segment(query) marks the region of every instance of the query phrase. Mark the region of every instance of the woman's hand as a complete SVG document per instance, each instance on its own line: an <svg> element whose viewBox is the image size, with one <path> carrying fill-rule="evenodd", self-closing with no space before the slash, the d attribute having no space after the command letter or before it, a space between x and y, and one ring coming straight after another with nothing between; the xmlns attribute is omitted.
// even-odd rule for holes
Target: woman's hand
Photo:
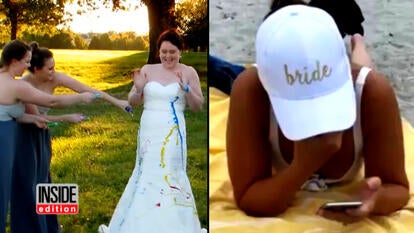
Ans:
<svg viewBox="0 0 414 233"><path fill-rule="evenodd" d="M63 120L67 122L73 123L77 123L82 121L86 119L87 119L83 114L79 114L75 113L76 114L67 114L65 115Z"/></svg>
<svg viewBox="0 0 414 233"><path fill-rule="evenodd" d="M33 123L39 128L43 128L43 129L47 128L47 127L46 123L50 122L44 117L40 115L31 115L33 118Z"/></svg>
<svg viewBox="0 0 414 233"><path fill-rule="evenodd" d="M144 73L142 76L140 69L135 69L137 70L134 70L132 78L133 78L134 84L135 87L137 92L141 92L141 94L144 87L148 81L148 79L146 75Z"/></svg>
<svg viewBox="0 0 414 233"><path fill-rule="evenodd" d="M351 62L358 65L363 66L364 66L375 69L375 66L370 56L364 40L363 36L357 33L351 36Z"/></svg>
<svg viewBox="0 0 414 233"><path fill-rule="evenodd" d="M179 84L181 88L181 89L188 93L190 90L189 81L187 79L183 78L183 76L182 72L176 72L176 74L180 81L179 80Z"/></svg>
<svg viewBox="0 0 414 233"><path fill-rule="evenodd" d="M124 107L124 110L131 114L132 117L132 107L141 103L143 99L143 90L145 86L148 82L148 78L145 74L141 74L141 70L139 69L135 69L132 75L132 78L134 82L134 84L128 94L128 105Z"/></svg>
<svg viewBox="0 0 414 233"><path fill-rule="evenodd" d="M127 108L128 109L132 109L127 100L118 100L116 105L123 110L128 112Z"/></svg>
<svg viewBox="0 0 414 233"><path fill-rule="evenodd" d="M354 192L352 195L354 199L362 202L362 204L359 208L353 209L348 209L342 212L338 212L330 211L322 209L318 210L317 214L322 216L326 218L338 221L345 223L350 223L358 221L370 215L370 214L374 209L379 191L381 187L381 179L378 177L371 177L363 180L358 183Z"/></svg>
<svg viewBox="0 0 414 233"><path fill-rule="evenodd" d="M381 179L378 177L371 177L363 180L359 183L355 192L353 195L355 199L362 201L362 206L356 209L350 209L346 211L348 215L359 217L365 217L369 215L374 209L379 191L382 185Z"/></svg>

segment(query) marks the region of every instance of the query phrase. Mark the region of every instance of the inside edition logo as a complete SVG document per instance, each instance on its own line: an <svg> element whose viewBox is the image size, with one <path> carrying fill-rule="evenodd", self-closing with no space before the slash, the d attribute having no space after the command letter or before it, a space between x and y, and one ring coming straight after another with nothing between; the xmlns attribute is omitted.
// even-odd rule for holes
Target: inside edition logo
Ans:
<svg viewBox="0 0 414 233"><path fill-rule="evenodd" d="M77 184L45 184L37 184L36 189L36 210L37 214L78 214L78 188Z"/></svg>

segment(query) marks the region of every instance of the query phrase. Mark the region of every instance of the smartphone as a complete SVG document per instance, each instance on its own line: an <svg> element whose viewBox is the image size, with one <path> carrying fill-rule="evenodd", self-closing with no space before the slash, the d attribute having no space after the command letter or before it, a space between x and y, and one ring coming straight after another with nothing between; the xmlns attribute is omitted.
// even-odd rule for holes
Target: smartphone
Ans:
<svg viewBox="0 0 414 233"><path fill-rule="evenodd" d="M359 208L362 204L362 202L358 201L345 201L343 202L329 202L325 203L322 207L324 210L335 211L344 211L347 209L352 209Z"/></svg>

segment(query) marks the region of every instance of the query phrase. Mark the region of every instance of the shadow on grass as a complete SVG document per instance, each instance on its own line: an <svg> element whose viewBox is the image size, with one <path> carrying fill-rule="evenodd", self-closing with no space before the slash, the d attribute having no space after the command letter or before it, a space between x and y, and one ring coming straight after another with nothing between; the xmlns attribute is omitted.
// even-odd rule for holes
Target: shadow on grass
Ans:
<svg viewBox="0 0 414 233"><path fill-rule="evenodd" d="M126 79L130 79L129 74L130 71L136 68L139 68L147 64L148 52L138 52L128 56L119 57L102 61L97 64L110 64L110 68L111 72L107 74L103 74L103 78L102 81L111 83L119 81L123 81ZM194 52L183 53L181 61L184 64L191 66L195 68L202 82L207 80L207 53L203 52L196 53Z"/></svg>
<svg viewBox="0 0 414 233"><path fill-rule="evenodd" d="M60 109L52 109L49 114L52 115L79 113L83 114L89 118L89 121L98 121L107 122L118 121L122 122L127 121L139 125L140 117L143 109L143 105L133 107L133 117L121 109L104 100L96 100L95 102L88 104L80 104ZM206 100L204 104L202 112L193 112L187 109L185 112L185 116L187 124L187 130L190 136L192 131L196 132L201 131L207 132L207 120L208 122L207 113L208 111L206 87L204 87L205 82L202 83L203 95ZM118 86L113 88L102 90L114 97L121 99L127 100L127 94L133 85L132 80L130 83ZM56 128L52 128L52 134L54 138L64 137L72 135L71 128L77 124L62 122ZM190 146L189 149L193 149Z"/></svg>
<svg viewBox="0 0 414 233"><path fill-rule="evenodd" d="M131 116L121 109L106 101L99 99L89 104L80 104L68 107L61 109L53 109L48 113L51 115L79 113L84 115L90 119L85 122L92 121L101 121L109 122L117 118L122 121L131 120ZM71 128L78 125L73 123L61 122L57 127L51 128L53 137L54 138L64 137L72 135ZM133 85L132 81L130 83L113 88L102 90L112 96L117 98L127 100L127 94ZM134 107L134 117L133 121L138 124L138 120L137 116L141 115L142 106ZM78 124L82 124L84 122L78 123Z"/></svg>
<svg viewBox="0 0 414 233"><path fill-rule="evenodd" d="M98 63L97 64L109 65L109 70L111 71L106 74L103 74L102 82L108 82L112 83L127 80L132 78L128 75L130 71L136 68L141 67L146 64L147 59L148 55L148 52L138 52L131 55L105 60Z"/></svg>

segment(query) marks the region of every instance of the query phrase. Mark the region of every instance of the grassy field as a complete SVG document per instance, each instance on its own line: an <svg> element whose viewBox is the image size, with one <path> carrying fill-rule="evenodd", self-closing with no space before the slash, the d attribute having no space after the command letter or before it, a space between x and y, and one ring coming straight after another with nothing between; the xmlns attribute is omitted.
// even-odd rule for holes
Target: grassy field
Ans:
<svg viewBox="0 0 414 233"><path fill-rule="evenodd" d="M52 129L52 143L53 153L51 165L51 174L54 183L77 183L79 187L79 202L80 209L78 215L60 215L59 219L64 233L96 233L100 224L108 224L111 216L135 165L136 147L137 143L136 136L139 125L139 118L142 111L142 107L135 107L133 117L102 99L88 105L79 105L64 109L54 109L49 114L70 113L82 113L88 116L89 120L76 124L62 123ZM146 62L148 54L144 52L134 51L94 51L72 50L53 50L56 63L56 70L67 74L90 86L104 91L116 97L126 99L132 84L131 79L126 76L126 72L134 68L143 66ZM201 113L185 112L187 126L188 150L188 173L197 205L199 217L203 227L207 227L207 202L208 198L207 187L207 93L206 81L207 69L206 63L207 59L206 53L183 53L182 62L195 67L199 74L205 99L205 104ZM72 92L65 89L58 89L56 93L65 93Z"/></svg>

